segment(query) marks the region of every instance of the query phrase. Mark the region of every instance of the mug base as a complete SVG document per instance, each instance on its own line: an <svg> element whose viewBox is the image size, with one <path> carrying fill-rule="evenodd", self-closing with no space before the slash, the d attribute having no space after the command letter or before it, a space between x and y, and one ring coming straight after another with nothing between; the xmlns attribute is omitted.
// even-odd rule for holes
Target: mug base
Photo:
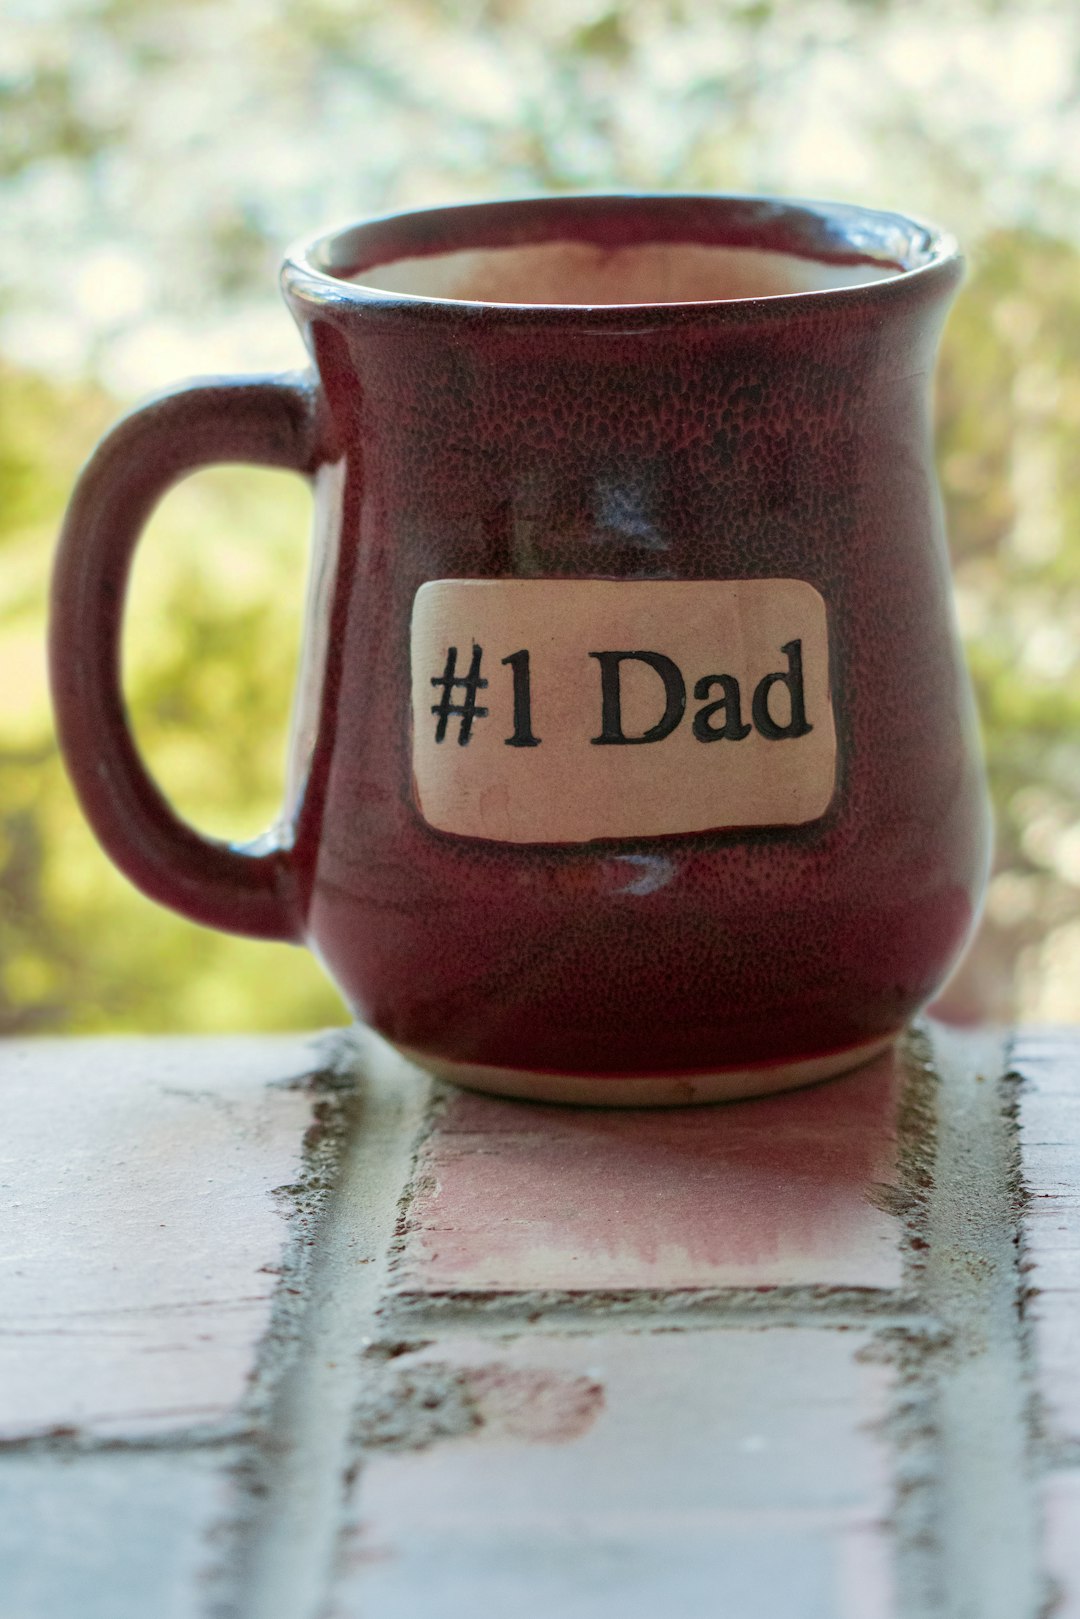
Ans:
<svg viewBox="0 0 1080 1619"><path fill-rule="evenodd" d="M651 1107L699 1104L748 1098L808 1085L844 1074L865 1064L891 1047L901 1031L816 1058L704 1072L627 1076L583 1076L440 1060L404 1047L397 1048L410 1061L434 1077L466 1089L509 1098L590 1106L621 1107Z"/></svg>

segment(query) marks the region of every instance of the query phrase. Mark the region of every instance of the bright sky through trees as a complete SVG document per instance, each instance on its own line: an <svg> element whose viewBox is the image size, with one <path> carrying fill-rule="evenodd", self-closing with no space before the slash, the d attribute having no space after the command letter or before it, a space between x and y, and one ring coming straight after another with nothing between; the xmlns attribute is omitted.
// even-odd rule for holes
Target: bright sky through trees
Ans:
<svg viewBox="0 0 1080 1619"><path fill-rule="evenodd" d="M7 0L0 46L0 1026L22 1028L278 1026L341 1016L335 997L301 953L210 936L148 905L108 868L76 812L53 750L40 656L45 582L56 526L80 459L127 399L191 373L300 365L303 352L275 287L282 248L315 228L395 206L559 189L730 189L846 198L923 214L954 229L968 251L970 275L947 331L939 384L939 459L955 565L957 599L986 727L999 825L999 853L985 932L958 1000L1006 1013L1015 992L1028 1017L1080 1017L1080 50L1076 5L931 4L924 0L686 0L613 6L579 0L336 4L326 0ZM203 474L164 503L139 559L128 658L132 711L147 753L183 810L212 831L249 834L275 815L302 600L308 514L302 486L268 473Z"/></svg>

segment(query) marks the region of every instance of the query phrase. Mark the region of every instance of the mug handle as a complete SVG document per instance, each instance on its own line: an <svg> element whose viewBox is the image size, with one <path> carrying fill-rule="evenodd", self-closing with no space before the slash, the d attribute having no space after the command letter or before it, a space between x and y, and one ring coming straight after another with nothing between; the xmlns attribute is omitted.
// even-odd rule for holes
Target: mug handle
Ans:
<svg viewBox="0 0 1080 1619"><path fill-rule="evenodd" d="M65 518L53 575L49 639L50 678L61 753L88 821L110 857L140 890L198 923L259 938L300 942L303 927L297 874L287 845L268 834L251 843L236 845L205 838L177 817L143 765L131 735L121 686L120 637L124 599L133 552L141 532L161 496L182 477L211 464L229 462L281 468L309 477L328 456L321 446L321 394L314 378L304 372L260 377L195 379L147 402L120 421L95 449L77 484Z"/></svg>

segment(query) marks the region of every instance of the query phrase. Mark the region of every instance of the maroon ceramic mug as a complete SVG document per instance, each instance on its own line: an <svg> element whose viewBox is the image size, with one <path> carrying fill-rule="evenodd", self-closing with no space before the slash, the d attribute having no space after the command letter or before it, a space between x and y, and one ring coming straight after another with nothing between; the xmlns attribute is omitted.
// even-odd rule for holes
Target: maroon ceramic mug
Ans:
<svg viewBox="0 0 1080 1619"><path fill-rule="evenodd" d="M938 334L961 269L952 240L897 215L838 205L720 196L610 196L514 201L400 214L320 237L286 259L283 288L314 362L309 374L192 382L136 410L97 448L70 504L54 580L52 668L61 746L87 815L108 852L143 891L210 927L311 944L359 1017L431 1072L493 1092L595 1102L691 1101L771 1090L844 1072L884 1048L943 982L971 930L988 869L988 811L971 698L957 639L931 447L928 392ZM315 560L286 810L273 834L240 848L206 840L175 817L138 758L126 721L118 671L121 609L133 546L158 497L184 473L224 460L290 468L316 482Z"/></svg>

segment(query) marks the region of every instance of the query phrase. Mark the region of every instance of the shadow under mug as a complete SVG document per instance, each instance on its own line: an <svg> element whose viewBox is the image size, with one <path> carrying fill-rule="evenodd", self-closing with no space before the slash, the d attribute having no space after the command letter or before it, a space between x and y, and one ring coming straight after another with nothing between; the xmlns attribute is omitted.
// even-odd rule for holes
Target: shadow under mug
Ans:
<svg viewBox="0 0 1080 1619"><path fill-rule="evenodd" d="M938 230L892 214L840 205L716 196L572 196L397 214L317 238L286 258L283 290L314 362L308 374L193 381L135 410L96 449L69 505L54 577L50 658L61 748L87 816L109 854L143 891L209 927L310 944L359 1016L430 1072L499 1093L604 1103L691 1101L768 1091L846 1071L885 1047L943 982L970 933L986 880L990 823L971 695L957 639L932 452L928 394L939 330L961 271L955 244ZM225 460L293 469L316 484L314 557L284 817L264 839L239 847L206 840L175 816L136 755L118 678L121 611L134 544L159 496L185 473Z"/></svg>

